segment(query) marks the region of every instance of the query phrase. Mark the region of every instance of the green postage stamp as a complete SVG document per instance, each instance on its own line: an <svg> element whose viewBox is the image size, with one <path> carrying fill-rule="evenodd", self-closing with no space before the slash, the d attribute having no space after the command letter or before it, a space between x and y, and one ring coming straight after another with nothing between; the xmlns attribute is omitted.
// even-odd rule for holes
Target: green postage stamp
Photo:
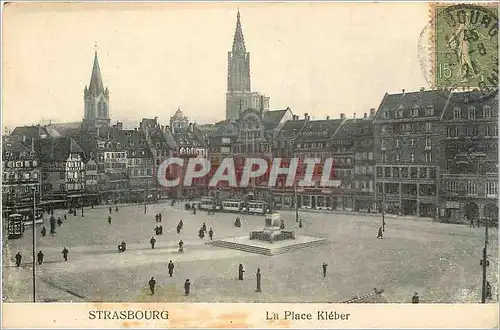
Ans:
<svg viewBox="0 0 500 330"><path fill-rule="evenodd" d="M495 94L498 89L498 9L497 4L487 4L475 5L461 4L457 5L447 4L433 4L431 12L433 23L435 57L433 75L435 87L440 89L451 90L464 90L479 89L483 95Z"/></svg>

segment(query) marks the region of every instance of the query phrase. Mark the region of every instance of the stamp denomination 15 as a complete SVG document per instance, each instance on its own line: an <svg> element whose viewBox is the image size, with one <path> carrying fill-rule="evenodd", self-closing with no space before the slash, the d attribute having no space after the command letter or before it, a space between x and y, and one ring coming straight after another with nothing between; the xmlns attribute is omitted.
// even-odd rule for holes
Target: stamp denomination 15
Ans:
<svg viewBox="0 0 500 330"><path fill-rule="evenodd" d="M483 95L491 95L496 93L498 89L498 21L497 8L492 6L456 5L436 4L434 8L434 28L435 56L434 81L437 88L446 90L479 89Z"/></svg>

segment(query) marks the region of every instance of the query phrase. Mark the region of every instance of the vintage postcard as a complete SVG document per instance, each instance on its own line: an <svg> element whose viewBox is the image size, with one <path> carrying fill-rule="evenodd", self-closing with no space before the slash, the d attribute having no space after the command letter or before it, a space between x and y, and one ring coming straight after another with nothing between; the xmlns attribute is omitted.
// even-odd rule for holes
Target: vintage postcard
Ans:
<svg viewBox="0 0 500 330"><path fill-rule="evenodd" d="M498 2L379 2L275 2L43 3L7 2L2 5L2 326L8 328L493 328L498 326Z"/></svg>

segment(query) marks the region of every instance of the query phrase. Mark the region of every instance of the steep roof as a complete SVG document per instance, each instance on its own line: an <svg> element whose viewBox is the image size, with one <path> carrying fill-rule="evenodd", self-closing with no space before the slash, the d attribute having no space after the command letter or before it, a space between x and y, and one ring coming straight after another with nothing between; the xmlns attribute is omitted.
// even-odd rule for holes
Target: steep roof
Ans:
<svg viewBox="0 0 500 330"><path fill-rule="evenodd" d="M331 119L327 120L307 120L303 128L299 133L297 137L296 141L320 141L327 140L333 137L337 130L343 122L343 119Z"/></svg>
<svg viewBox="0 0 500 330"><path fill-rule="evenodd" d="M408 92L393 94L386 94L383 99L379 107L376 117L377 120L392 119L397 119L393 110L408 110L418 108L419 110L419 117L423 117L425 115L424 110L431 105L434 109L434 117L440 117L442 112L446 105L448 100L448 96L438 91L432 90L427 91ZM390 118L385 118L383 114L384 111L393 111Z"/></svg>
<svg viewBox="0 0 500 330"><path fill-rule="evenodd" d="M45 124L45 128L50 136L51 137L55 138L60 137L67 137L77 133L81 130L81 122L69 122L67 123L57 123L46 125Z"/></svg>
<svg viewBox="0 0 500 330"><path fill-rule="evenodd" d="M96 94L100 94L100 93L104 92L104 86L102 78L101 71L99 65L97 51L95 51L95 53L91 78L88 89L92 92Z"/></svg>
<svg viewBox="0 0 500 330"><path fill-rule="evenodd" d="M273 129L278 126L278 125L285 115L289 109L285 109L281 110L277 110L269 111L264 112L263 118L262 121L266 129Z"/></svg>
<svg viewBox="0 0 500 330"><path fill-rule="evenodd" d="M45 128L40 126L41 125L33 125L31 126L17 126L11 133L11 135L24 136L25 136L29 138L38 138L44 136L42 135L48 136L48 133Z"/></svg>
<svg viewBox="0 0 500 330"><path fill-rule="evenodd" d="M234 37L233 40L232 52L237 53L245 53L246 49L243 34L240 17L240 13L238 9L237 15L237 19Z"/></svg>
<svg viewBox="0 0 500 330"><path fill-rule="evenodd" d="M304 127L306 123L306 120L302 119L296 119L294 120L289 120L285 122L278 134L278 138L279 137L287 139L295 138L300 132Z"/></svg>
<svg viewBox="0 0 500 330"><path fill-rule="evenodd" d="M39 158L42 162L66 161L70 153L81 153L82 156L85 157L85 153L75 140L71 138L57 138L45 139L37 140L35 144L35 149L37 154Z"/></svg>
<svg viewBox="0 0 500 330"><path fill-rule="evenodd" d="M346 119L342 126L339 129L334 138L352 138L357 137L368 136L372 134L373 130L373 118L362 118L356 119L350 118L352 119Z"/></svg>

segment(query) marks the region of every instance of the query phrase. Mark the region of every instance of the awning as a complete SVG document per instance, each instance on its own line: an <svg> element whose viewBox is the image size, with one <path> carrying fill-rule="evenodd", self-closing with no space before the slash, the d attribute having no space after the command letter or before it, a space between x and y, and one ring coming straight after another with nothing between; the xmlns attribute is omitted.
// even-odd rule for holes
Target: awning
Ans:
<svg viewBox="0 0 500 330"><path fill-rule="evenodd" d="M45 200L38 203L40 205L45 205L49 204L58 203L66 202L66 200Z"/></svg>
<svg viewBox="0 0 500 330"><path fill-rule="evenodd" d="M79 195L69 195L66 197L71 198L75 198L82 197L85 195L81 194L77 194Z"/></svg>

